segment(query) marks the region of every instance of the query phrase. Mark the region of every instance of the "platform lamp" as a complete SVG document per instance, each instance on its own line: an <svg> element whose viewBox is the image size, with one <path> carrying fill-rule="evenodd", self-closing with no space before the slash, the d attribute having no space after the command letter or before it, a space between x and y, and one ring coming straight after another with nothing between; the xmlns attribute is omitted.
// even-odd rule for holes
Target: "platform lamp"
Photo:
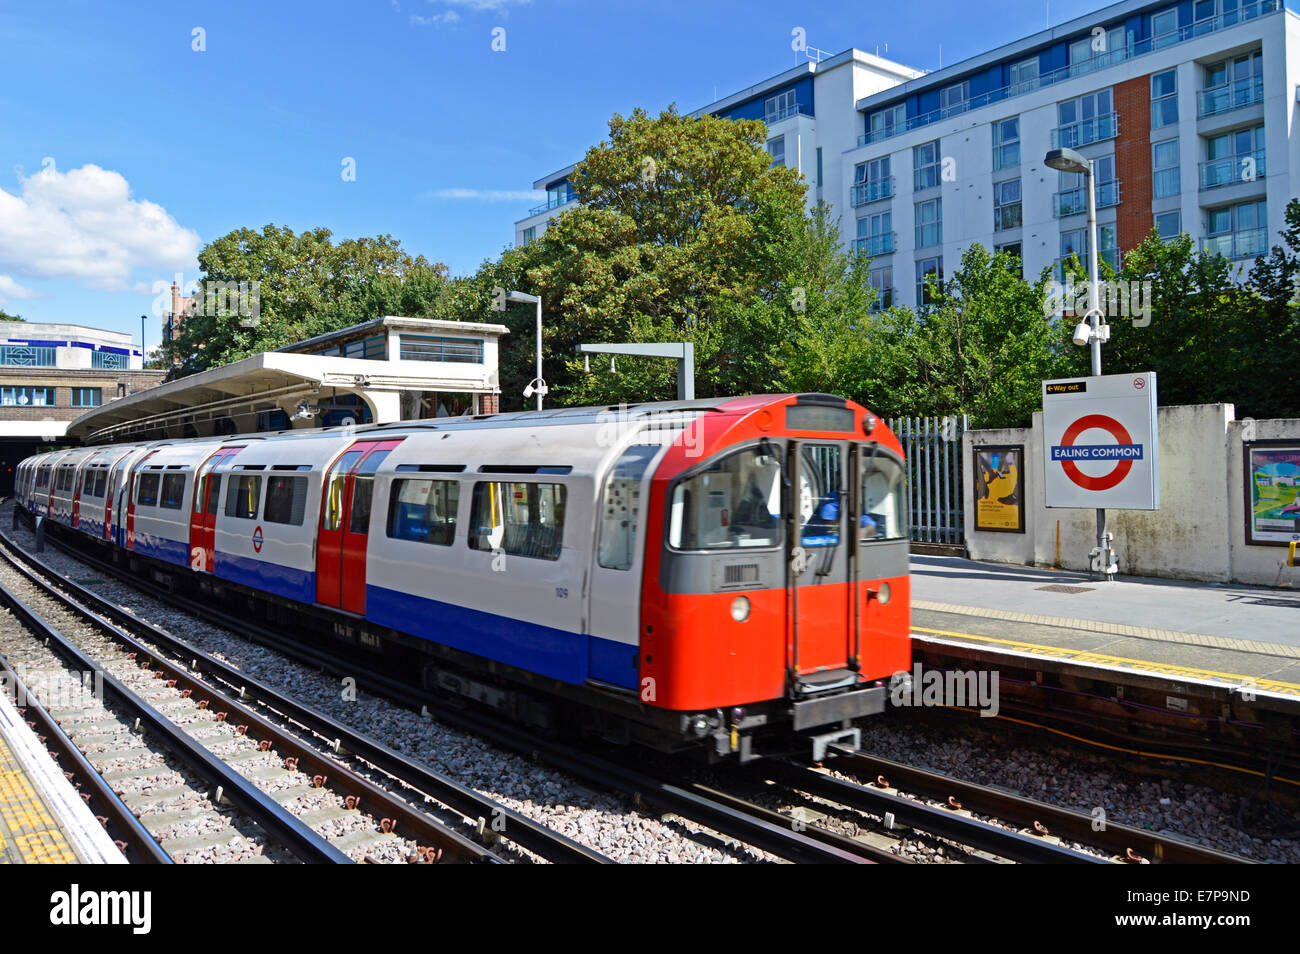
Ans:
<svg viewBox="0 0 1300 954"><path fill-rule="evenodd" d="M140 316L141 322L141 349L142 369L144 368L145 362L145 323L148 316L143 314Z"/></svg>
<svg viewBox="0 0 1300 954"><path fill-rule="evenodd" d="M1109 339L1109 327L1102 322L1098 268L1098 233L1096 217L1096 200L1093 162L1074 149L1058 148L1047 152L1044 162L1050 168L1065 172L1083 174L1087 202L1089 286L1087 312L1075 329L1072 340L1077 346L1091 346L1091 375L1101 376L1101 344ZM1113 552L1111 546L1111 535L1106 532L1106 511L1099 507L1096 511L1097 525L1097 548L1095 552L1100 558L1099 576L1104 582L1112 579Z"/></svg>
<svg viewBox="0 0 1300 954"><path fill-rule="evenodd" d="M540 295L532 295L516 291L508 291L505 296L506 301L518 303L535 304L536 308L536 376L524 389L524 397L529 398L535 394L537 398L537 410L542 410L544 396L548 393L548 388L542 374L542 301Z"/></svg>

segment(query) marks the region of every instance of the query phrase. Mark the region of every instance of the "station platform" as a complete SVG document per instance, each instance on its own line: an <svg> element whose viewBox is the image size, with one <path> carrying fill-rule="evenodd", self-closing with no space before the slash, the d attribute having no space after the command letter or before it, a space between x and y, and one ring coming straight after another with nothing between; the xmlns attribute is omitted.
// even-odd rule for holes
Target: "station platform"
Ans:
<svg viewBox="0 0 1300 954"><path fill-rule="evenodd" d="M0 691L0 864L66 864L89 863L125 864L126 860L24 720L6 691Z"/></svg>
<svg viewBox="0 0 1300 954"><path fill-rule="evenodd" d="M1000 655L1042 660L1225 688L1231 691L1246 689L1276 703L1274 708L1300 713L1300 590L1122 577L1110 582L1091 581L1086 574L1014 565L984 563L953 557L912 555L911 566L913 634L923 644L966 646L972 654L990 660Z"/></svg>

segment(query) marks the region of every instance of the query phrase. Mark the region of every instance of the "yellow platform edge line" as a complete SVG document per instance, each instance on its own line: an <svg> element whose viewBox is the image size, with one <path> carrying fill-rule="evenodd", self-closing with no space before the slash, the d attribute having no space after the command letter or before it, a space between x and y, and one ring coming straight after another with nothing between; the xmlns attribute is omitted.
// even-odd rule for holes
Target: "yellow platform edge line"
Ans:
<svg viewBox="0 0 1300 954"><path fill-rule="evenodd" d="M35 788L5 741L0 738L0 822L6 830L4 842L18 851L23 864L70 864L79 862L77 856L43 798Z"/></svg>

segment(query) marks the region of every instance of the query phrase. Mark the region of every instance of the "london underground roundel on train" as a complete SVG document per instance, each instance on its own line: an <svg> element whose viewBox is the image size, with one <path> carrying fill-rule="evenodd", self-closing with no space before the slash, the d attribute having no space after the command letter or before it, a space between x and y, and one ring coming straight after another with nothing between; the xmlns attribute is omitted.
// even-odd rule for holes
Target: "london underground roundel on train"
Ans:
<svg viewBox="0 0 1300 954"><path fill-rule="evenodd" d="M1158 446L1155 372L1043 381L1043 422L1045 506L1049 507L1128 509L1158 509Z"/></svg>

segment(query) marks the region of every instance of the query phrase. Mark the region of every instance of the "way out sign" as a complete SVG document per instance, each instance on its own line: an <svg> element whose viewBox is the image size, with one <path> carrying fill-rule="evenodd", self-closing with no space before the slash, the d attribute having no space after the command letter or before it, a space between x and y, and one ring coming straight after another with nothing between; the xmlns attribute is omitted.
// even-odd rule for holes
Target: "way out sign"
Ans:
<svg viewBox="0 0 1300 954"><path fill-rule="evenodd" d="M1045 502L1047 507L1159 510L1156 376L1155 372L1043 381L1043 432L1045 463Z"/></svg>

